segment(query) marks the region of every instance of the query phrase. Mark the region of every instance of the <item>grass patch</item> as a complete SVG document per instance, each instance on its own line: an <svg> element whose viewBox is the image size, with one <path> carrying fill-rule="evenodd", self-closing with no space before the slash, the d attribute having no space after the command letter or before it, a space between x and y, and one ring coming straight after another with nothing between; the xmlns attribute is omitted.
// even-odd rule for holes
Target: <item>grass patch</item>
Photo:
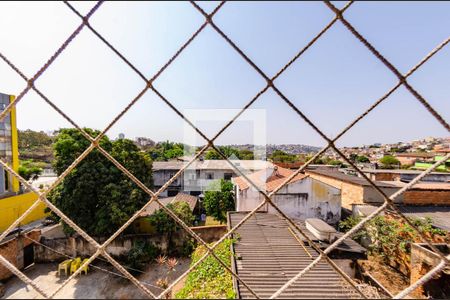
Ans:
<svg viewBox="0 0 450 300"><path fill-rule="evenodd" d="M220 225L221 225L223 224L213 218L212 216L208 216L206 217L205 226Z"/></svg>
<svg viewBox="0 0 450 300"><path fill-rule="evenodd" d="M235 298L232 281L232 276L215 258L210 255L188 275L184 287L174 296L178 299L215 299L222 298L230 299ZM225 240L215 248L215 254L231 268L231 255L230 246L233 241L230 239ZM205 247L199 245L193 253L191 265L197 262L206 252Z"/></svg>

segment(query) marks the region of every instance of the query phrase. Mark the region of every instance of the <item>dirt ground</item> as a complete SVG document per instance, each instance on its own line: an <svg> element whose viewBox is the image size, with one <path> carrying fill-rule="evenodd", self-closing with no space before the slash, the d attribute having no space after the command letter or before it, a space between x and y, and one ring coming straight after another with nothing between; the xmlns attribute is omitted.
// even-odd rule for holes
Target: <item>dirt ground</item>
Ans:
<svg viewBox="0 0 450 300"><path fill-rule="evenodd" d="M395 295L400 292L404 289L410 285L409 278L385 264L374 259L372 260L362 260L358 262L363 266L363 268L378 281L393 295ZM425 298L422 294L414 292L409 297L418 298Z"/></svg>
<svg viewBox="0 0 450 300"><path fill-rule="evenodd" d="M148 298L129 280L91 267L90 272L85 276L84 274L69 282L54 298L89 299L105 298L112 299L125 299ZM36 264L25 270L25 274L46 291L51 293L57 289L64 281L67 277L64 275L58 276L57 271L57 264ZM6 291L3 298L8 299L38 299L43 298L30 286L26 286L18 277L14 277L5 282ZM160 277L165 277L166 271L166 267L153 263L147 267L147 269L144 274L137 275L136 278L148 288L152 292L157 295L163 290L156 286L156 282ZM190 260L186 258L180 258L178 264L168 280L172 281L177 278L189 268ZM96 262L94 264L115 273L121 273L113 267ZM176 289L180 288L183 286L177 285Z"/></svg>

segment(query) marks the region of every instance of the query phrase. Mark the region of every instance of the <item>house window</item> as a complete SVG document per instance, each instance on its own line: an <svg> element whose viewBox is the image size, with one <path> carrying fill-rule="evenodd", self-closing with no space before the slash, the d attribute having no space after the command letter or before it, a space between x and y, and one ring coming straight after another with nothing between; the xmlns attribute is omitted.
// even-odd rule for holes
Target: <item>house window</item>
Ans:
<svg viewBox="0 0 450 300"><path fill-rule="evenodd" d="M214 174L212 173L206 173L206 179L210 180L213 179L214 179Z"/></svg>
<svg viewBox="0 0 450 300"><path fill-rule="evenodd" d="M231 173L225 173L224 176L224 180L229 180L227 181L231 180L233 174Z"/></svg>

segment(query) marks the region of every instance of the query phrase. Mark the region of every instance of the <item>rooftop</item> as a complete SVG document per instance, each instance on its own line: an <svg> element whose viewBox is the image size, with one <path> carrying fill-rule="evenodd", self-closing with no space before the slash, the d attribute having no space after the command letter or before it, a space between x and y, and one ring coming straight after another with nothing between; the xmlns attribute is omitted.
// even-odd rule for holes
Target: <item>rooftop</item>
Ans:
<svg viewBox="0 0 450 300"><path fill-rule="evenodd" d="M415 184L410 188L407 190L424 190L443 191L450 191L450 183L444 182L417 182L419 183ZM378 181L380 182L389 183L397 186L401 188L408 184L400 181Z"/></svg>
<svg viewBox="0 0 450 300"><path fill-rule="evenodd" d="M304 172L307 174L310 173L327 177L345 182L357 185L364 186L371 186L371 184L365 179L361 177L353 176L342 173L336 170L321 168L317 168L319 169L308 169ZM397 186L389 182L374 181L375 184L379 187L381 187L396 188Z"/></svg>
<svg viewBox="0 0 450 300"><path fill-rule="evenodd" d="M302 247L299 242L289 229L288 223L277 215L265 213L256 213L241 226L236 231L240 238L234 245L234 251L237 257L235 261L237 274L262 298L268 298L289 280L306 267L319 254L311 246ZM325 259L314 267L282 293L279 298L317 298L321 299L330 298L353 298L358 296L353 290ZM245 213L231 212L229 216L229 226L234 226L245 217ZM252 294L240 283L236 283L238 298L253 298Z"/></svg>
<svg viewBox="0 0 450 300"><path fill-rule="evenodd" d="M285 168L279 167L273 168L269 168L258 171L246 176L260 188L270 192L280 186L288 177L295 172ZM250 184L241 176L232 179L235 184L237 184L240 190L244 190L250 187ZM292 183L303 179L308 176L300 173L295 176L289 183Z"/></svg>
<svg viewBox="0 0 450 300"><path fill-rule="evenodd" d="M204 170L227 170L234 171L234 168L225 160L195 160L187 169ZM267 167L274 165L268 161L258 160L230 160L235 166L244 170L251 170L253 171L263 169ZM153 162L153 170L179 170L189 162L173 160L174 161L157 161Z"/></svg>
<svg viewBox="0 0 450 300"><path fill-rule="evenodd" d="M396 153L395 156L400 157L409 157L426 158L432 158L436 155L435 153L421 152L413 152L409 153Z"/></svg>
<svg viewBox="0 0 450 300"><path fill-rule="evenodd" d="M398 208L405 216L410 217L422 219L429 218L432 220L432 224L436 227L446 230L450 232L450 206L407 206L397 205ZM355 206L357 206L359 211L365 216L371 213L377 209L377 206L371 205L367 205L359 204Z"/></svg>
<svg viewBox="0 0 450 300"><path fill-rule="evenodd" d="M363 169L361 170L365 173L374 173L372 174L383 173L402 174L419 174L423 172L423 170L415 170L391 169ZM444 172L431 172L428 174L435 175L445 175L450 176L450 173Z"/></svg>
<svg viewBox="0 0 450 300"><path fill-rule="evenodd" d="M183 193L178 193L177 195L173 197L163 198L159 199L161 203L165 205L166 206L171 203L182 202L187 202L191 210L192 211L193 211L196 205L198 200L197 197ZM157 210L161 208L161 207L158 203L154 201L148 206L144 212L142 212L140 216L144 217L152 214Z"/></svg>

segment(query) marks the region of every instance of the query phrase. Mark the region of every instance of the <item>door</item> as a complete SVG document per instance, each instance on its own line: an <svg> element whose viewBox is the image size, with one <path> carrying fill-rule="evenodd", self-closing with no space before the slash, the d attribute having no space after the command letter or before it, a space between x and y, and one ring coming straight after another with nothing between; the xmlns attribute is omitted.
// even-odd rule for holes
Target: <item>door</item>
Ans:
<svg viewBox="0 0 450 300"><path fill-rule="evenodd" d="M34 263L34 246L35 245L31 244L27 246L26 246L23 251L24 253L24 268L26 268L32 264Z"/></svg>

